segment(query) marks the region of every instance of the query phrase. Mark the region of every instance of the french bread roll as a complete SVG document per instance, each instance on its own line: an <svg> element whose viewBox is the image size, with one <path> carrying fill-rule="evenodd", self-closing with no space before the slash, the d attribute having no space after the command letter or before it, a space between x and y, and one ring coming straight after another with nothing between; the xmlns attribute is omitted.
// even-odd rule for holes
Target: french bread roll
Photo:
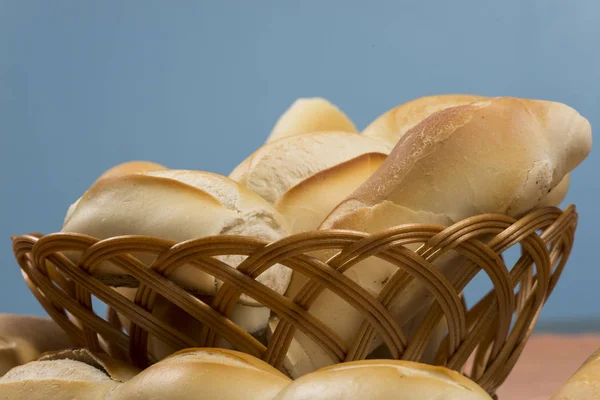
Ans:
<svg viewBox="0 0 600 400"><path fill-rule="evenodd" d="M282 238L289 233L284 219L270 204L248 189L223 176L198 171L156 170L101 179L88 190L63 228L63 232L73 232L89 235L100 239L123 235L147 235L175 241L181 241L215 235L248 235L271 241ZM174 271L170 278L184 288L204 297L213 296L223 283L213 277L189 265L185 265ZM266 329L270 311L244 294L230 319L252 334L259 334ZM170 322L176 328L193 338L200 333L199 323L168 302L158 297L154 313L157 318ZM96 275L114 286L121 286L118 291L130 299L134 298L137 289L124 287L129 283L125 272L111 264L105 263L99 265ZM280 265L275 265L258 277L259 281L281 294L285 293L291 277L291 270ZM176 350L150 336L149 347L152 354L160 359ZM243 260L244 256L218 256L220 260L235 268ZM154 260L146 255L138 255L148 266ZM121 316L121 322L127 330L130 323Z"/></svg>
<svg viewBox="0 0 600 400"><path fill-rule="evenodd" d="M490 98L482 96L467 94L446 94L421 97L398 106L388 111L377 118L363 130L363 135L396 144L405 133L426 118L433 114L448 108L464 105L479 101L483 101ZM541 207L548 206L558 206L563 200L568 190L569 184L569 174L554 188L540 204Z"/></svg>
<svg viewBox="0 0 600 400"><path fill-rule="evenodd" d="M123 235L149 235L178 242L212 235L246 235L274 241L287 235L288 231L285 221L273 207L250 190L225 177L207 172L175 170L158 170L101 179L85 193L71 217L64 226L62 231L88 235L100 239ZM170 277L181 286L204 295L213 295L222 284L213 277L190 266L181 266ZM284 293L289 283L291 272L282 266L274 266L257 279L279 293ZM126 273L114 265L105 263L99 266L97 275L118 285ZM228 256L223 259L234 268L244 257L238 256ZM256 305L251 299L245 299L246 303Z"/></svg>
<svg viewBox="0 0 600 400"><path fill-rule="evenodd" d="M359 210L388 201L409 209L445 215L454 222L480 213L501 213L513 216L521 215L535 206L572 170L588 155L591 147L591 127L588 121L567 105L554 102L501 97L446 109L429 117L401 138L390 156L378 171L330 215L324 226L342 223Z"/></svg>
<svg viewBox="0 0 600 400"><path fill-rule="evenodd" d="M411 223L447 225L481 213L499 213L517 217L537 206L556 185L588 155L591 145L591 128L589 122L573 109L563 104L544 101L509 98L495 98L443 110L427 118L404 135L381 167L350 196L336 207L321 225L320 229L348 229L366 232L378 232L393 226ZM310 312L336 332L346 341L353 339L363 319L355 310L337 296L326 290L311 306ZM388 308L402 326L419 315L433 300L431 295L418 281L413 280ZM376 296L397 268L375 257L370 257L356 265L345 274ZM331 358L301 332L296 332L296 338L315 366L319 367L332 364ZM450 280L459 273L464 259L451 252L436 260L435 264Z"/></svg>
<svg viewBox="0 0 600 400"><path fill-rule="evenodd" d="M110 400L213 400L217 399L230 400L271 400L285 387L292 381L268 364L256 358L243 353L228 350L207 348L205 349L187 349L177 353L151 366L126 383L117 388Z"/></svg>
<svg viewBox="0 0 600 400"><path fill-rule="evenodd" d="M323 132L306 134L284 138L264 145L232 171L229 177L252 190L271 203L275 203L284 193L304 180L317 173L367 153L378 153L387 155L393 147L391 143L369 138L355 133L345 132Z"/></svg>
<svg viewBox="0 0 600 400"><path fill-rule="evenodd" d="M469 379L454 371L445 368L404 361L365 360L361 361L345 363L321 369L296 380L285 388L276 396L274 400L428 400L433 399L456 400L491 400L490 396L480 387Z"/></svg>
<svg viewBox="0 0 600 400"><path fill-rule="evenodd" d="M357 132L356 128L352 121L340 110L334 105L325 99L316 97L317 98L302 98L298 99L283 113L274 126L267 140L267 143L286 137L309 133L332 131Z"/></svg>
<svg viewBox="0 0 600 400"><path fill-rule="evenodd" d="M595 400L600 399L600 349L593 353L557 392L552 396L550 400Z"/></svg>
<svg viewBox="0 0 600 400"><path fill-rule="evenodd" d="M51 399L62 400L106 400L119 384L126 381L139 372L134 368L111 359L93 354L85 350L68 350L59 352L46 354L38 360L13 368L0 379L0 398L15 400L47 400Z"/></svg>
<svg viewBox="0 0 600 400"><path fill-rule="evenodd" d="M0 314L0 376L4 375L7 371L16 366L27 363L39 357L42 353L69 348L71 344L67 335L55 322L48 318L32 316L4 314Z"/></svg>

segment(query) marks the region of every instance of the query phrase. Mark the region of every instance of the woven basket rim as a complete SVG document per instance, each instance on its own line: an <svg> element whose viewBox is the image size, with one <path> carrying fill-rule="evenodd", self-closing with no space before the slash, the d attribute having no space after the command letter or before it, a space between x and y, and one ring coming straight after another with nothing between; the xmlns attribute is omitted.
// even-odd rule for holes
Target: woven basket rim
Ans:
<svg viewBox="0 0 600 400"><path fill-rule="evenodd" d="M217 235L178 242L145 235L121 235L100 240L87 235L59 232L47 234L36 233L12 236L14 254L31 291L52 318L73 338L73 342L95 351L104 351L142 367L154 360L147 347L149 334L175 347L212 347L223 337L240 350L261 358L280 369L296 331L303 333L320 346L337 362L364 358L374 338L380 337L393 358L416 360L423 355L434 328L443 317L448 323L447 335L437 350L435 362L459 371L474 356L470 377L492 394L508 375L532 332L542 307L558 281L572 248L577 221L576 206L570 205L563 210L556 207L545 207L515 218L500 214L481 214L446 226L430 224L403 224L373 233L336 229L298 233L271 242L254 237L238 235ZM364 320L354 340L347 343L323 321L308 311L326 289L349 304ZM414 336L409 339L389 311L389 306L413 280L427 289L434 300ZM267 344L263 344L228 319L242 295L247 295L276 314L280 321ZM398 267L378 295L374 295L346 276L345 272L369 257L377 257ZM188 264L224 282L211 297L211 305L198 300L198 295L173 281L173 272ZM199 338L195 341L153 315L156 293L203 324ZM300 291L290 298L280 295L255 279L278 262L308 279ZM124 285L123 281L110 280L99 268L109 259L133 277L127 284L136 288L136 301L125 301L111 287ZM494 288L469 309L460 293L480 270L485 271ZM433 265L448 252L459 254L470 267L449 279ZM521 245L522 257L510 270L500 256L504 251L515 245ZM214 257L234 254L244 255L246 259L235 269ZM92 305L92 295L108 305L108 316L97 316ZM133 256L144 250L157 256L150 267ZM327 249L338 253L325 261L314 258L314 252ZM122 332L117 313L134 322L129 331ZM64 255L69 251L79 252L79 260L76 265ZM407 249L409 245L421 244L416 250Z"/></svg>

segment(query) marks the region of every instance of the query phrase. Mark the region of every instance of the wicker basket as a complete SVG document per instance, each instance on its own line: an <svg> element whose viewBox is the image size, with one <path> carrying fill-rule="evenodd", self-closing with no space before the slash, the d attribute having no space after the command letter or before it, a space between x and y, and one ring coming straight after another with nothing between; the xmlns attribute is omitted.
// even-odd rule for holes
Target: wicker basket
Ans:
<svg viewBox="0 0 600 400"><path fill-rule="evenodd" d="M128 236L99 240L82 235L61 233L46 235L35 234L13 237L13 250L29 288L52 318L70 334L75 344L98 351L104 348L115 357L128 360L141 367L153 362L147 351L148 333L177 348L215 346L217 338L224 338L237 349L257 356L280 369L295 330L300 329L340 362L365 358L374 335L380 335L394 359L418 360L435 326L445 315L448 325L448 333L437 353L436 363L465 373L491 394L505 380L519 357L543 306L560 276L572 248L577 221L575 206L569 206L565 211L555 208L536 210L518 220L502 215L480 215L446 227L419 224L400 226L371 235L348 231L316 231L294 235L272 243L242 236L217 236L176 243L150 237ZM353 343L344 343L338 335L307 311L325 287L345 299L366 318ZM419 279L437 299L410 342L386 309L395 296L402 296L402 289L413 279ZM281 320L266 346L229 320L227 316L243 292L272 310ZM342 273L367 256L377 256L399 267L377 298L371 295ZM168 280L174 270L184 264L193 265L225 282L211 304L206 304ZM204 324L199 341L194 341L151 315L156 292ZM254 279L275 263L283 264L310 278L295 299L284 298ZM139 282L135 301L129 301L103 281L94 277L94 267L107 260L124 269ZM431 261L449 251L457 251L469 258L469 267L451 283L433 267ZM467 307L459 294L481 269L489 276L494 288L471 307ZM505 265L501 254L516 244L521 246L521 258L510 268ZM215 255L249 255L236 270L218 261ZM322 249L340 249L340 253L325 264L307 254ZM153 253L158 256L150 269L130 254ZM108 305L108 316L96 315L92 305L92 296ZM72 264L62 252L81 252L79 265ZM133 322L127 333L121 328L117 313ZM417 251L411 251L405 245L422 244Z"/></svg>

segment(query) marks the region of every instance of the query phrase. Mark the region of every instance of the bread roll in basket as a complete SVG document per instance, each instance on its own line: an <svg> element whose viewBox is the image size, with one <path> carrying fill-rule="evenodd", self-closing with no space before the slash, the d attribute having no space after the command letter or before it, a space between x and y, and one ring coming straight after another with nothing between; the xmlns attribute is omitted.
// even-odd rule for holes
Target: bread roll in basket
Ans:
<svg viewBox="0 0 600 400"><path fill-rule="evenodd" d="M33 294L75 343L145 368L180 349L194 347L230 348L258 357L294 379L343 362L380 358L420 361L465 373L491 395L510 373L536 323L539 313L562 273L573 244L577 218L574 206L558 209L569 187L569 174L585 159L591 148L591 124L568 105L553 102L503 97L431 96L386 113L362 134L354 132L353 125L340 111L323 103L298 103L285 114L267 143L242 162L229 177L194 170L178 171L147 163L123 164L101 178L70 208L61 233L14 236L14 255ZM470 305L461 293L480 271L490 279L493 289ZM506 265L501 255L517 245L522 255L513 265ZM94 297L109 306L107 314L93 306ZM336 114L331 125L321 112Z"/></svg>

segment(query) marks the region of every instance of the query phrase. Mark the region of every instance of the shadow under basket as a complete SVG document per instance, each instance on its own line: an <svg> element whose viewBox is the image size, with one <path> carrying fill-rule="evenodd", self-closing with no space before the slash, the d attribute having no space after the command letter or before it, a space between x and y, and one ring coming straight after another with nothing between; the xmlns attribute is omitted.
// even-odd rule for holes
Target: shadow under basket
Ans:
<svg viewBox="0 0 600 400"><path fill-rule="evenodd" d="M285 356L296 331L300 331L318 344L337 362L365 359L374 337L380 338L391 358L419 361L438 324L444 317L448 326L445 337L437 347L433 363L464 373L493 395L512 370L533 330L542 307L555 286L571 252L577 221L576 207L570 206L563 211L552 207L533 211L519 219L489 214L469 218L448 227L419 224L403 225L373 234L349 231L315 231L298 234L270 243L252 237L232 236L207 237L179 243L151 237L123 236L101 240L78 234L57 233L47 235L33 234L13 237L13 251L29 288L51 317L70 335L75 345L99 351L143 367L156 361L148 351L149 334L176 349L192 347L216 347L219 340L224 339L236 349L256 356L282 370ZM341 297L365 318L352 341L347 341L308 311L325 289ZM243 293L271 310L281 321L266 341L261 342L227 318ZM415 333L409 338L388 310L392 302L403 296L403 290L414 279L428 291L433 300ZM397 269L377 296L368 292L344 274L366 257L377 257L395 265ZM254 279L275 264L284 265L307 278L307 282L293 300L278 294ZM212 298L194 296L169 279L181 265L194 266L224 283ZM153 315L157 294L201 323L200 333L192 339ZM131 287L137 287L135 299L131 301L114 290L114 285L96 272L98 266L108 262L126 271ZM480 271L484 271L492 283L492 290L468 307L460 293ZM465 259L459 273L447 278L434 266L436 259L450 251ZM508 268L501 255L513 246L520 246L520 258ZM220 261L221 255L240 255L248 257L235 269ZM324 250L336 250L337 254L324 263L311 255ZM106 316L94 312L93 297L108 305ZM133 255L151 254L154 261L149 267ZM121 329L119 316L132 322L128 330Z"/></svg>

